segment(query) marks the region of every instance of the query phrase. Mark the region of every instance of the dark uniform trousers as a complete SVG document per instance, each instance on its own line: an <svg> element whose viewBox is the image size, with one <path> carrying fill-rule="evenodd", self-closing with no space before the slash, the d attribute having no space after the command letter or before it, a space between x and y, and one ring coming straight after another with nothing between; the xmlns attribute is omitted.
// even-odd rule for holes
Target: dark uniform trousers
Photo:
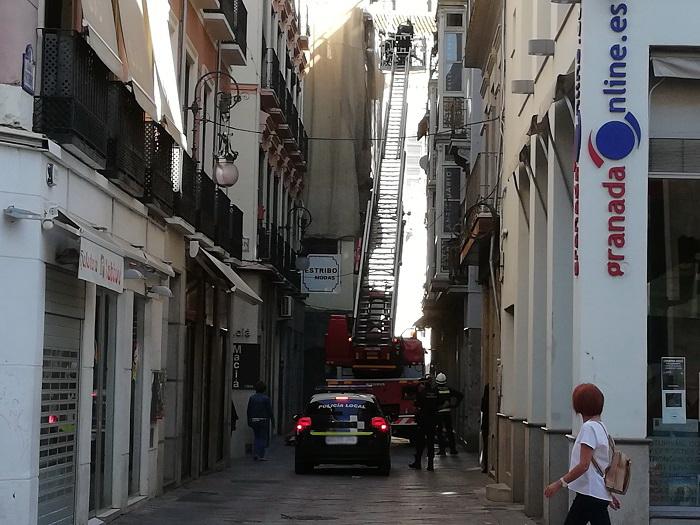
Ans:
<svg viewBox="0 0 700 525"><path fill-rule="evenodd" d="M427 451L426 456L430 459L434 458L435 452L434 448L435 442L435 434L437 422L434 418L418 418L417 423L418 429L416 437L416 460L419 462L422 457L424 451Z"/></svg>

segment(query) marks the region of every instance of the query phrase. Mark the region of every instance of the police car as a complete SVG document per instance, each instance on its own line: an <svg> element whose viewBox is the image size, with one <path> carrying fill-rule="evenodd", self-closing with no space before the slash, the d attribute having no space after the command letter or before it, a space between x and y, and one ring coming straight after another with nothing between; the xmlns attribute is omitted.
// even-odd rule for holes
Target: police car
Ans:
<svg viewBox="0 0 700 525"><path fill-rule="evenodd" d="M303 415L296 418L295 473L304 474L311 472L315 466L322 464L359 464L378 467L379 473L383 475L389 475L391 467L390 449L391 437L390 424L383 414L375 396L369 394L347 393L319 393L312 397Z"/></svg>

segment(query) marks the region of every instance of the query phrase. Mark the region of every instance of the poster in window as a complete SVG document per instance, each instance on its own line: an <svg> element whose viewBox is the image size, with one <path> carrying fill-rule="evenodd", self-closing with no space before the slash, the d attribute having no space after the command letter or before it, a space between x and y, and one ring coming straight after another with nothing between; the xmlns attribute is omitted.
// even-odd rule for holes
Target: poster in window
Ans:
<svg viewBox="0 0 700 525"><path fill-rule="evenodd" d="M662 405L662 422L665 424L686 424L686 381L685 377L686 367L685 357L661 357Z"/></svg>

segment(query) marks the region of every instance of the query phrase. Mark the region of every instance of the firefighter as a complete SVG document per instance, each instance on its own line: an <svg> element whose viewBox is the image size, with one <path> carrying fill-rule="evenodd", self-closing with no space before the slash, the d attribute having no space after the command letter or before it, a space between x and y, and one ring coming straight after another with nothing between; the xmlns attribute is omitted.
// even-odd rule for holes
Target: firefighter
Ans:
<svg viewBox="0 0 700 525"><path fill-rule="evenodd" d="M450 454L454 455L458 454L453 427L452 414L452 409L457 407L461 402L464 397L462 393L447 386L447 379L445 373L439 373L436 378L437 389L438 393L438 424L439 430L438 434L439 442L439 455L443 456L446 455L446 449L449 444Z"/></svg>
<svg viewBox="0 0 700 525"><path fill-rule="evenodd" d="M438 392L436 387L430 376L426 376L426 378L419 384L415 402L416 412L417 433L415 440L416 449L414 462L408 465L410 468L418 470L422 469L422 459L423 451L426 450L427 456L427 471L434 471L434 450L435 432L438 421L437 415L438 405Z"/></svg>

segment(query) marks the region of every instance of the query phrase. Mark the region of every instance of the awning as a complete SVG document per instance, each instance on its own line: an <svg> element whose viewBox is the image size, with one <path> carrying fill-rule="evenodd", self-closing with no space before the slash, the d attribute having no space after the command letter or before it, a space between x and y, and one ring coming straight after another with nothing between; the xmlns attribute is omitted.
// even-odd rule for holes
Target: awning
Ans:
<svg viewBox="0 0 700 525"><path fill-rule="evenodd" d="M261 305L263 301L245 282L231 267L220 261L201 247L198 241L190 241L190 247L189 251L190 257L194 258L210 275L227 282L231 284L231 292L252 305Z"/></svg>
<svg viewBox="0 0 700 525"><path fill-rule="evenodd" d="M143 249L133 246L126 241L110 233L99 230L82 219L66 211L59 211L54 224L66 231L78 237L83 237L135 263L140 266L170 277L175 277L175 273L170 265L160 260L154 256L146 253Z"/></svg>
<svg viewBox="0 0 700 525"><path fill-rule="evenodd" d="M123 65L119 56L114 15L111 0L82 0L83 19L88 29L87 36L87 40L89 44L106 66L120 79L123 77Z"/></svg>
<svg viewBox="0 0 700 525"><path fill-rule="evenodd" d="M661 50L652 52L651 59L654 75L660 77L690 79L700 79L700 53L695 52L673 51L664 51Z"/></svg>
<svg viewBox="0 0 700 525"><path fill-rule="evenodd" d="M159 112L158 119L181 147L187 152L187 139L183 133L182 112L179 97L175 66L169 28L170 7L169 3L162 0L146 0L150 32L150 36L154 57L157 83L160 90L160 98L156 101Z"/></svg>
<svg viewBox="0 0 700 525"><path fill-rule="evenodd" d="M154 85L155 79L152 48L148 33L148 26L145 15L143 0L119 0L119 5L121 25L127 57L128 80L132 85L135 98L144 111L154 120L158 120L158 116L154 92Z"/></svg>

